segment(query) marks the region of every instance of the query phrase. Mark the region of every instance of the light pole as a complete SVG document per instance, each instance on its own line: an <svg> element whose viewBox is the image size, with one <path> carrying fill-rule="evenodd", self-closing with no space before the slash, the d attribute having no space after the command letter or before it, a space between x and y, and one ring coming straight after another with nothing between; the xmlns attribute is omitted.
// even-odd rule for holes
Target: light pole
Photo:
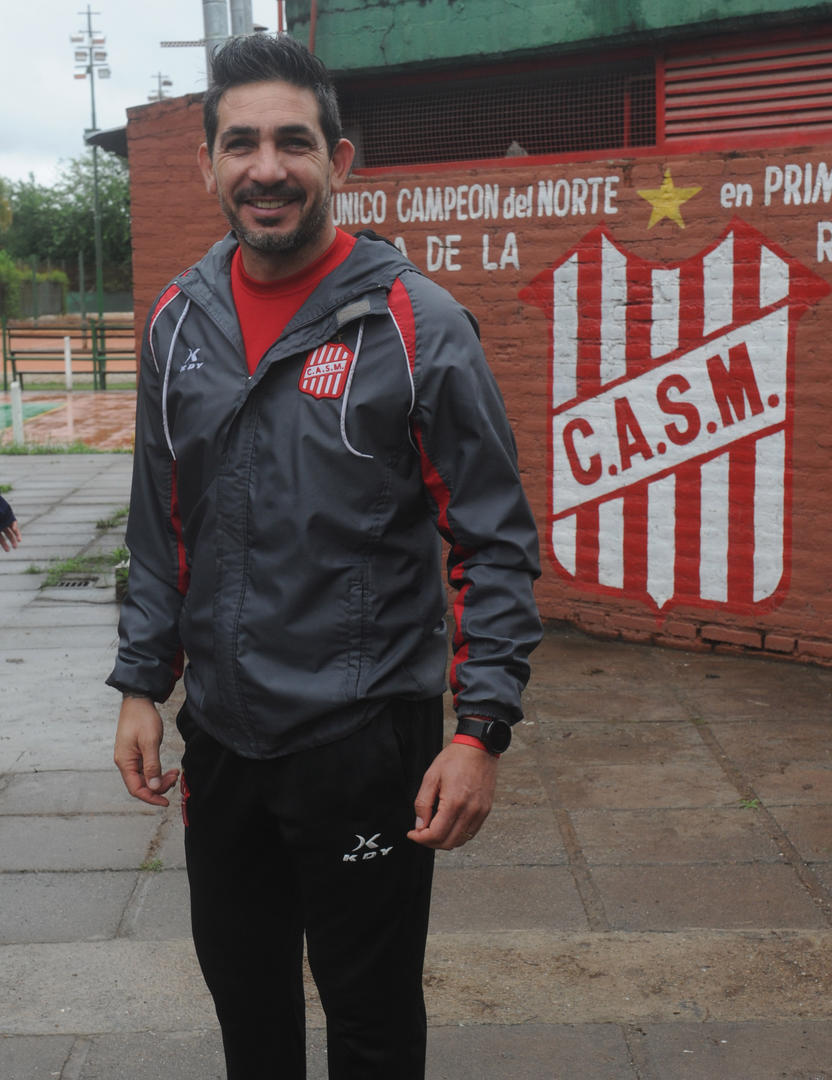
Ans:
<svg viewBox="0 0 832 1080"><path fill-rule="evenodd" d="M170 95L165 92L166 88L172 87L173 83L169 76L164 75L160 72L158 72L150 77L157 80L157 90L148 95L148 102L157 102L167 99Z"/></svg>
<svg viewBox="0 0 832 1080"><path fill-rule="evenodd" d="M110 78L110 73L106 52L103 48L106 39L92 28L92 17L101 13L92 12L88 3L86 11L77 13L86 17L86 28L70 38L71 42L75 45L76 79L89 78L91 99L91 127L85 131L85 135L91 135L98 131L96 115L95 92L95 71L99 78ZM93 177L93 203L97 309L99 319L103 319L103 269L102 236L98 165L98 147L93 142L92 147Z"/></svg>

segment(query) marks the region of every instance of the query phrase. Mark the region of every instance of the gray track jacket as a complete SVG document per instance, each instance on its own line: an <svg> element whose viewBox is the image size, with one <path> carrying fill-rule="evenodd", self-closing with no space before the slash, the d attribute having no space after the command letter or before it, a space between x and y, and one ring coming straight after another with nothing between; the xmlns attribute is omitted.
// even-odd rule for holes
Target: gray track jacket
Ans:
<svg viewBox="0 0 832 1080"><path fill-rule="evenodd" d="M131 556L128 595L122 606L118 658L108 684L165 700L180 673L184 651L189 712L212 737L243 757L273 757L341 738L362 725L389 697L428 698L444 689L447 647L439 533L448 542L448 576L456 592L451 682L458 711L518 721L530 654L541 634L531 587L538 570L536 528L519 482L513 441L499 392L484 360L471 316L386 243L360 236L346 261L325 278L249 377L231 291L229 268L236 241L230 234L163 291L148 319L142 350L133 485L127 535Z"/></svg>

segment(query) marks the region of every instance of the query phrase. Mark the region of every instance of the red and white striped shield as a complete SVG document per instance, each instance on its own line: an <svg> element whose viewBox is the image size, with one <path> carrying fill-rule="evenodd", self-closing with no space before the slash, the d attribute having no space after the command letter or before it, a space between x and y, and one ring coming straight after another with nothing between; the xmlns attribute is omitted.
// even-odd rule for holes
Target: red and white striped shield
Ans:
<svg viewBox="0 0 832 1080"><path fill-rule="evenodd" d="M299 380L299 387L301 391L316 398L339 398L344 390L354 356L353 352L342 344L329 343L313 351L307 358Z"/></svg>
<svg viewBox="0 0 832 1080"><path fill-rule="evenodd" d="M582 589L620 593L662 610L680 602L745 612L773 606L787 587L790 529L794 341L797 318L829 291L829 285L747 224L736 219L712 247L676 265L650 263L619 247L605 226L598 227L520 293L522 299L543 309L551 323L550 555L558 572Z"/></svg>

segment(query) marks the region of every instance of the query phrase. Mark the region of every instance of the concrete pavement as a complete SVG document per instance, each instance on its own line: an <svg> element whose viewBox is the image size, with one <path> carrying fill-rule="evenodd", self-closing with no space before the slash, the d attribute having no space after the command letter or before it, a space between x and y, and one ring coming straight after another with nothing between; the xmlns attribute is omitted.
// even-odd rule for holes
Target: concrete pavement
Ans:
<svg viewBox="0 0 832 1080"><path fill-rule="evenodd" d="M426 981L431 1028L428 1077L440 1080L832 1080L832 743L830 737L831 670L722 655L681 653L591 639L555 626L537 653L525 720L502 762L497 804L482 834L464 849L439 855ZM129 800L110 761L118 695L102 685L114 654L118 609L110 583L40 588L44 575L26 569L90 550L111 550L123 540L123 526L95 528L129 500L129 455L0 456L0 478L21 522L25 544L0 564L0 1080L137 1080L164 1073L180 1080L219 1080L223 1075L216 1023L190 946L179 807L160 813ZM322 1018L310 984L310 1080L326 1077ZM171 722L166 762L176 765L180 748Z"/></svg>

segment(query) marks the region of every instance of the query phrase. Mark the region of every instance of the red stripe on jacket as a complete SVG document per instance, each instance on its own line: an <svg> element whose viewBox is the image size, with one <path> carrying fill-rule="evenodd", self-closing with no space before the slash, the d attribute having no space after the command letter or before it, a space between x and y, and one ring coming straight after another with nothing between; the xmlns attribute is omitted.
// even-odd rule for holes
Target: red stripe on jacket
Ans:
<svg viewBox="0 0 832 1080"><path fill-rule="evenodd" d="M458 668L468 657L468 643L462 631L462 625L467 594L470 584L465 578L464 561L471 553L460 546L453 535L448 519L450 491L427 452L422 431L414 422L413 432L419 451L423 481L438 508L437 522L441 534L451 547L454 565L450 573L450 582L457 591L453 606L455 625L453 641L453 657L449 673L450 685L455 697L463 687L458 675ZM402 337L411 374L414 372L416 339L415 318L409 296L401 281L397 280L389 292L388 307Z"/></svg>
<svg viewBox="0 0 832 1080"><path fill-rule="evenodd" d="M152 336L156 320L165 308L181 291L178 285L172 283L164 292L159 299L152 313L148 327L148 332L147 336L149 348L157 370L159 366L153 345Z"/></svg>
<svg viewBox="0 0 832 1080"><path fill-rule="evenodd" d="M176 540L177 556L177 576L176 589L184 596L189 588L190 574L187 564L178 494L177 471L177 465L175 461L171 465L171 486L170 519ZM184 651L179 649L173 665L177 680L181 676L184 666Z"/></svg>

